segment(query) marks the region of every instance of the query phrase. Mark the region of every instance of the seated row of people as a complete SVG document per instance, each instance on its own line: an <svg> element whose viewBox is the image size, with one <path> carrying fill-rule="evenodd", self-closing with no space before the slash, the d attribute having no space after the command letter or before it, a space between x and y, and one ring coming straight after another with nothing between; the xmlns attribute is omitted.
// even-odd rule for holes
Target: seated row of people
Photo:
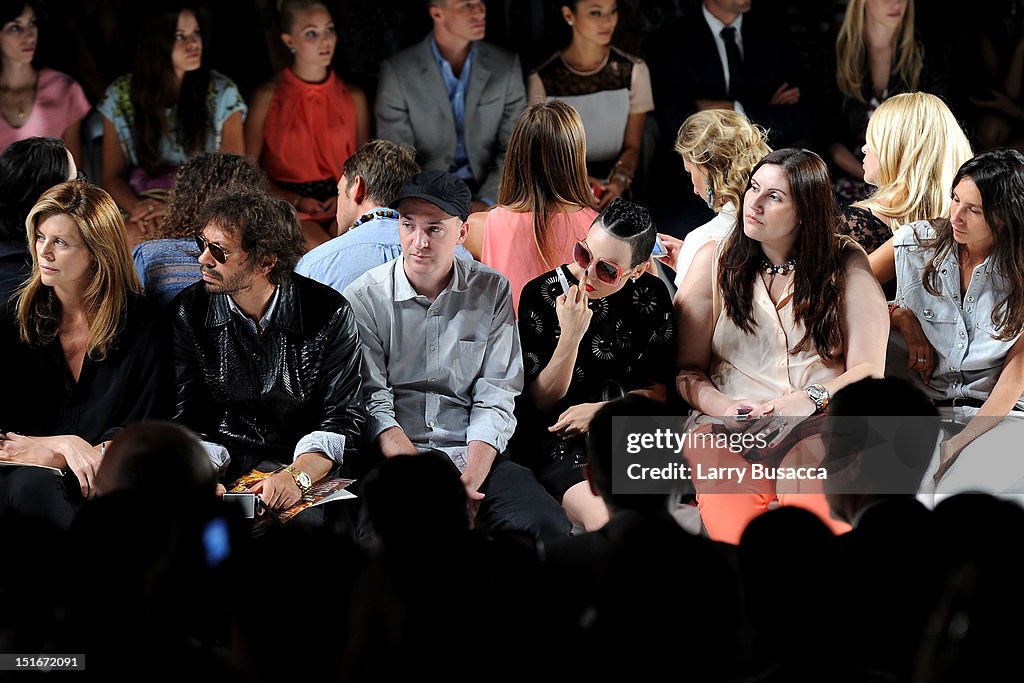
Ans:
<svg viewBox="0 0 1024 683"><path fill-rule="evenodd" d="M611 306L611 302L616 301L613 295L618 293L617 287L625 282L623 274L632 271L633 276L640 276L645 258L641 261L642 255L651 251L645 244L646 237L642 237L653 230L648 216L642 211L634 215L630 215L628 220L622 221L625 226L637 231L634 235L628 231L618 235L632 245L627 256L623 248L614 245L614 241L606 243L601 238L605 233L599 230L596 235L598 247L591 243L595 240L594 228L590 228L590 235L584 240L576 239L574 249L574 261L578 264L577 271L566 273L560 269L544 274L542 270L544 266L544 252L541 246L544 237L551 237L544 227L539 229L536 224L540 222L541 212L536 211L536 207L544 207L543 213L558 217L577 215L583 211L579 208L573 211L573 205L555 201L550 201L551 191L539 176L540 174L524 170L522 176L524 181L533 179L529 186L535 188L530 196L515 199L514 188L510 186L507 193L513 197L514 205L519 211L508 210L510 214L519 213L532 220L535 240L535 245L513 247L509 244L509 249L514 251L519 256L525 256L536 251L538 257L524 260L525 266L518 275L522 283L539 274L541 275L539 281L547 281L546 285L539 285L539 300L545 304L550 304L556 319L545 322L545 317L550 318L551 309L546 309L543 305L531 306L522 310L523 315L519 321L523 331L522 336L524 340L535 339L537 344L523 342L527 360L532 364L536 355L536 364L530 372L536 372L538 385L530 384L531 401L526 405L534 406L543 404L550 411L552 402L562 401L568 394L568 388L560 394L557 390L552 396L547 396L547 391L552 388L542 381L545 376L560 375L570 365L573 369L573 377L596 374L586 372L585 363L580 365L579 356L573 357L573 345L563 340L567 338L577 337L577 349L582 341L585 347L587 335L592 333L590 345L596 358L606 360L616 357L620 352L629 355L635 352L638 358L643 358L647 361L651 360L651 349L646 345L664 343L673 326L672 317L657 305L658 293L664 293L664 288L649 287L642 297L638 292L630 290L635 301L631 301L629 307ZM342 208L345 212L345 221L358 224L365 218L367 223L382 220L392 221L391 225L394 232L390 237L390 248L382 249L386 242L381 242L376 230L353 230L310 254L310 258L316 256L319 251L327 251L330 247L357 246L353 239L359 237L358 242L363 242L363 236L368 240L362 245L368 261L364 264L356 266L363 272L374 265L386 263L399 254L402 240L400 213L382 205L394 203L394 196L387 199L378 198L379 191L371 191L369 181L378 184L375 178L389 187L391 193L403 177L407 176L411 170L415 168L415 163L412 157L412 151L399 145L382 141L376 141L360 149L359 153L350 158L346 166L350 170L339 184L339 196L343 196L345 201L338 206L337 215L342 217ZM527 154L536 150L540 150L557 148L557 141L561 139L581 139L579 119L572 108L560 102L551 103L531 105L526 113L518 122L513 136L517 141L513 148L516 154ZM779 192L767 192L761 211L768 211L769 219L779 214L782 218L779 224L787 236L787 240L791 238L790 232L794 231L791 224L795 220L799 226L811 223L824 226L837 225L834 209L829 211L830 195L811 183L805 182L804 191L797 192L791 187L787 189L777 188L768 188ZM759 139L758 130L741 120L734 120L738 116L725 112L712 112L695 115L680 132L680 149L693 149L695 153L697 148L703 145L708 148L708 152L701 157L704 162L702 166L693 165L695 180L698 171L704 172L710 181L711 177L702 168L713 168L719 163L711 152L713 150L720 154L720 149L716 149L714 145L716 134L723 130L736 130L748 133L754 141ZM196 163L194 172L181 176L182 181L187 179L195 186L202 186L201 178L209 174L211 180L224 179L225 187L239 178L254 185L260 182L259 172L249 163L239 158L226 155L201 155L189 163ZM204 242L195 240L198 233L206 227L209 221L202 217L206 214L186 210L184 204L179 217L198 216L198 220L194 220L189 227L183 227L182 232L190 237L179 238L178 245L181 269L187 274L178 281L178 289L190 279L195 279L201 275L209 282L216 279L216 275L208 272L211 263L216 263L220 260L215 258L204 270L201 263L187 263L194 255L197 247L202 253L206 251ZM915 94L913 95L903 95L892 99L883 106L894 112L892 116L897 121L905 119L925 133L929 131L922 114L926 114L937 106L939 114L944 110L944 106L931 96ZM621 393L623 384L634 384L629 390L638 390L663 384L656 380L654 374L658 369L653 370L649 367L638 375L631 374L636 371L630 363L623 367L626 377L620 377L614 372L603 371L596 373L603 384L599 391L595 386L583 393L591 395L589 403L595 402L600 395L605 400L615 392L609 393L609 386L617 384ZM538 424L546 422L545 427L550 426L554 432L561 432L561 437L572 436L574 430L582 432L581 426L585 429L587 418L587 412L595 410L595 405L566 403L559 413L559 419L555 420L555 415L542 416L537 422ZM568 186L573 188L573 182L580 185L584 176L582 160L582 145L579 144L563 148L563 167L567 170ZM459 244L474 233L474 228L483 230L482 242L487 243L488 239L499 240L502 234L494 226L490 226L490 219L486 220L482 223L467 216L467 234L456 241L452 249L457 249ZM577 473L567 479L563 479L557 482L549 482L551 491L570 509L574 506L575 494L570 494L567 501L564 495L571 487L576 486L578 491L586 491L579 486L581 482ZM570 443L567 449L567 444L562 437L553 441L552 448L542 448L547 454L552 456L552 462L541 463L536 469L543 470L548 464L558 464L561 469L570 458L566 458L566 453L574 451ZM765 271L772 284L785 282L790 272L800 272L799 267L787 260L782 263L770 262ZM583 512L584 508L596 502L592 497L583 496L581 504L573 513L575 520L583 521L585 526L598 526L603 518L603 513L599 506L593 506L594 518ZM592 331L587 309L578 305L585 300L579 296L581 286L586 289L587 299L599 299L603 310L597 318L602 325L611 326L607 329L598 329L601 325L595 324ZM788 154L780 156L789 159L800 158L802 163L814 172L801 173L800 177L805 181L812 176L819 179L824 170L817 165L817 157L810 153ZM722 250L722 259L726 253L725 247L740 237L741 231L722 231L718 238L716 247L705 247L705 251L712 252L716 249ZM888 150L900 151L907 142L907 136L890 136L891 143L883 146L887 153L879 159L879 168L883 166L883 160L892 158L893 152ZM638 336L634 327L640 324L633 314L641 311L646 313L649 308L652 315L650 322L650 333L643 332ZM931 183L917 179L912 187L915 192L911 195L921 197L923 210L927 211L930 194L917 191L934 185L934 179ZM183 184L184 190L174 194L175 202L179 199L195 202L192 206L199 207L202 193L190 192L187 185ZM321 263L320 272L326 274L336 269L337 264L343 262L347 266L353 265L350 257L339 259L326 259ZM813 402L819 400L823 391L826 398L830 390L827 382L815 382L806 386L814 386L814 392L809 391L807 395ZM700 146L686 142L688 138L700 133L699 126L701 117L707 119L705 129L707 140ZM779 206L778 202L783 201L789 194L794 193L789 198L794 202L799 201L803 208L795 208L789 212L776 213ZM750 182L741 202L751 199L758 193L762 180L754 178ZM778 292L774 292L773 302L777 306L785 306L791 293L783 286ZM765 169L765 173L777 167L784 168L786 164L773 162L774 156L768 155L756 169ZM837 301L851 302L855 300L857 304L865 304L870 300L863 296L855 297L845 295L834 300L828 296L825 300L833 304ZM555 238L562 243L562 248L554 250L557 257L559 250L564 258L567 245L573 242L572 236L564 233L560 235L554 234ZM557 304L559 292L567 295L570 289L569 277L577 281L577 288L570 303L568 299ZM907 163L916 164L915 168L926 165L924 160L931 157L922 153L909 156ZM710 269L706 276L696 275L696 281L701 287L718 280ZM687 300L686 294L680 294L679 298L683 311L681 315L686 315L685 306L694 303L704 296ZM737 507L730 505L732 512L737 514L740 531L745 523L745 515L749 516L749 512L740 514ZM948 147L948 153L941 158L946 162L950 157L960 154L959 147L955 144ZM756 246L749 245L746 247L748 252L767 254L764 243ZM819 336L826 340L830 338L835 342L836 331L818 330ZM734 178L742 172L739 165L735 168L721 171L723 178L727 172ZM891 252L883 248L871 256L878 261ZM568 324L576 334L563 338L561 328ZM782 349L792 348L792 343L806 338L806 334L802 337L798 336L791 340L787 339ZM682 394L696 408L700 409L700 405L682 389L684 383L680 384ZM632 319L628 322L619 317L614 309L620 309L624 312L630 309L626 316ZM812 278L815 283L826 282L830 280L819 273ZM796 378L795 383L790 388L791 392L797 392L801 388L796 384L803 384L802 378ZM229 246L224 252L224 245L220 244L220 254L226 258L228 254L233 253L233 249ZM864 361L868 366L877 359L868 346L867 354L872 359ZM855 325L851 328L861 333L867 332L867 325ZM761 509L771 502L771 495L767 499L760 502L754 509ZM757 211L752 209L751 215L752 225L756 225L759 220L756 215ZM586 284L577 280L585 270L589 278ZM794 247L783 243L781 253L789 253ZM773 177L772 181L791 182L789 177ZM893 312L894 321L903 319L903 312ZM825 257L811 260L816 264L828 263ZM717 263L717 256L707 256L712 267ZM740 291L739 300L747 300L753 289L745 295ZM68 159L67 153L61 150L62 161L67 165ZM546 372L549 364L559 368L554 372ZM762 376L756 372L751 372L746 374L756 379ZM890 119L884 117L878 117L879 126ZM561 351L552 345L556 338L561 346ZM520 408L520 415L529 414L528 408ZM368 209L367 213L353 219L362 209ZM801 212L806 212L813 218L800 218ZM513 283L513 301L519 284ZM751 406L742 406L745 408L750 407L754 417L760 416ZM210 183L206 189L212 191L217 183ZM344 285L339 285L329 280L338 290L343 289ZM561 283L557 282L560 271L565 280ZM822 314L834 318L836 314L826 311ZM831 231L825 228L822 235L832 235ZM524 163L515 167L526 169L530 167ZM1002 171L1012 177L1012 168ZM841 337L844 344L849 342L845 334ZM51 143L50 147L51 157L56 149ZM812 306L809 313L805 312L804 315L812 315L814 310ZM301 246L293 259L298 260L297 254L301 254ZM991 157L979 157L988 163ZM629 330L631 335L624 335L622 330ZM534 394L539 391L541 395L540 401ZM690 325L681 325L679 329L687 329ZM834 351L821 356L826 359ZM735 191L727 186L724 192ZM181 251L182 239L184 240L185 249ZM337 253L342 254L347 253L341 248ZM253 264L248 264L245 270L250 270ZM674 367L665 362L662 367ZM711 189L709 185L705 182L705 190ZM917 178L920 174L913 173L911 177ZM606 223L601 223L605 229L610 226ZM357 271L346 283L359 274ZM807 325L807 320L802 320L800 324ZM939 170L948 168L948 164L942 166ZM579 468L579 462L575 462L575 469ZM671 348L674 343L669 343L666 348ZM619 219L608 218L614 223ZM821 253L828 254L828 247ZM878 177L886 177L880 171ZM537 432L537 436L543 436L543 432ZM524 419L524 428L529 421ZM705 517L716 517L709 513ZM137 249L136 258L141 255ZM641 324L647 330L647 323ZM893 180L893 184L903 181ZM524 434L531 430L523 429ZM555 222L556 230L560 224ZM141 265L146 266L144 258ZM608 289L606 293L598 290ZM854 348L859 345L854 341ZM869 374L876 374L873 369ZM150 243L155 247L157 242ZM869 304L867 308L875 308ZM700 410L707 414L708 410ZM892 173L887 176L892 179ZM617 234L614 229L611 234ZM750 310L756 312L756 307ZM576 447L577 455L580 450ZM813 186L813 190L806 189ZM813 363L808 367L815 367ZM824 360L825 365L830 364ZM186 272L191 268L191 273ZM744 329L741 324L739 329ZM290 254L289 260L293 260ZM559 308L563 309L559 314ZM567 364L567 360L573 361ZM803 228L800 233L807 229ZM528 210L534 208L533 212ZM747 232L745 227L743 233ZM933 169L933 173L938 171ZM773 222L778 222L773 218ZM738 531L734 529L734 534ZM729 316L733 315L730 311Z"/></svg>

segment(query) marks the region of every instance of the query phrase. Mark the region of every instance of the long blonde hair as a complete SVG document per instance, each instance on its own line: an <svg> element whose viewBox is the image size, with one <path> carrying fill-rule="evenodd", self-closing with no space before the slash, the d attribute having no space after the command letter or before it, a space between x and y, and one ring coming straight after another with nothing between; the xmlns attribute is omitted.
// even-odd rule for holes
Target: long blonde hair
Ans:
<svg viewBox="0 0 1024 683"><path fill-rule="evenodd" d="M515 211L532 212L535 244L540 256L549 269L561 263L563 255L557 253L547 229L548 214L573 206L595 208L596 202L589 185L586 167L586 145L584 129L579 113L570 105L558 99L529 105L517 122L509 140L499 187L498 203Z"/></svg>
<svg viewBox="0 0 1024 683"><path fill-rule="evenodd" d="M698 112L688 117L679 129L674 148L683 158L702 167L708 177L708 182L713 192L712 208L717 212L730 202L734 207L739 205L741 196L745 190L753 167L772 150L768 147L766 132L760 127L752 123L743 115L731 110L713 109Z"/></svg>
<svg viewBox="0 0 1024 683"><path fill-rule="evenodd" d="M77 225L82 239L93 260L91 278L81 299L89 325L86 353L95 360L104 359L115 341L130 294L140 294L142 290L129 250L126 230L120 211L108 193L99 187L80 181L68 181L52 187L41 196L29 213L26 222L27 242L33 246L38 225L47 218L57 215L67 216ZM32 248L32 275L18 292L17 313L21 341L30 345L41 346L51 343L57 336L62 312L61 305L52 288L42 284L38 251Z"/></svg>
<svg viewBox="0 0 1024 683"><path fill-rule="evenodd" d="M951 201L949 190L953 178L962 164L973 156L969 141L951 111L941 99L931 94L917 92L897 95L883 102L869 120L866 136L867 145L878 156L877 190L868 198L855 204L889 220L890 227L895 228L914 221L940 218L949 215Z"/></svg>
<svg viewBox="0 0 1024 683"><path fill-rule="evenodd" d="M836 41L837 83L840 91L847 97L866 103L863 93L863 84L865 77L865 33L867 17L866 0L850 0ZM895 57L895 70L911 90L917 90L924 62L924 49L915 36L914 0L908 0L907 7L892 44Z"/></svg>

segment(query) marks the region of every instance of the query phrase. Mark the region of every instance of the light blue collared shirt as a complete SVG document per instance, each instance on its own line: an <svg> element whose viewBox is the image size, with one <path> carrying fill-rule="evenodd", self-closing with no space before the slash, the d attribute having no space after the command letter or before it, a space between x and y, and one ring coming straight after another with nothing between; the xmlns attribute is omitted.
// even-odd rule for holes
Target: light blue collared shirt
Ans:
<svg viewBox="0 0 1024 683"><path fill-rule="evenodd" d="M456 79L451 64L441 55L435 39L431 34L430 45L440 71L452 109L456 129L457 143L452 166L449 171L464 180L470 180L474 178L466 149L465 138L466 98L472 65L477 52L476 44L472 42L469 54L462 69L460 76Z"/></svg>
<svg viewBox="0 0 1024 683"><path fill-rule="evenodd" d="M352 282L369 270L401 256L401 247L399 238L398 219L385 216L367 221L328 241L311 250L300 259L295 270L298 274L308 277L341 292Z"/></svg>
<svg viewBox="0 0 1024 683"><path fill-rule="evenodd" d="M455 259L451 282L433 302L416 292L405 273L403 257L390 263L371 270L351 284L344 293L355 315L363 347L363 388L368 416L368 434L374 438L387 428L399 426L418 449L444 451L461 471L466 465L468 442L483 441L503 453L515 428L514 403L525 382L520 340L512 309L510 284L502 274L478 262Z"/></svg>

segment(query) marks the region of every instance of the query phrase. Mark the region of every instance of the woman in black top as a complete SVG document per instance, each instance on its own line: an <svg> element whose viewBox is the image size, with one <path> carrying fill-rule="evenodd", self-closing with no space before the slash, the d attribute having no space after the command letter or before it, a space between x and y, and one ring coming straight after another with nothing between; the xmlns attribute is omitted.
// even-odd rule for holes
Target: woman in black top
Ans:
<svg viewBox="0 0 1024 683"><path fill-rule="evenodd" d="M44 465L67 471L62 480L48 471L30 467L0 467L0 511L45 516L64 526L69 525L78 501L93 495L96 469L110 439L124 425L146 419L168 416L170 381L169 351L153 308L139 295L140 287L129 252L123 218L110 196L101 189L78 180L56 185L41 196L25 222L32 253L32 275L18 295L3 332L2 351L7 364L0 452L0 462Z"/></svg>
<svg viewBox="0 0 1024 683"><path fill-rule="evenodd" d="M544 274L525 285L520 302L519 324L528 387L517 409L520 424L513 449L521 460L533 468L541 482L562 504L571 518L589 530L600 527L609 516L602 501L587 488L581 468L586 461L584 436L594 415L603 404L633 391L664 402L675 372L676 342L671 298L663 282L644 271L654 247L656 232L647 210L635 204L617 198L597 217L585 240L575 245L574 262Z"/></svg>

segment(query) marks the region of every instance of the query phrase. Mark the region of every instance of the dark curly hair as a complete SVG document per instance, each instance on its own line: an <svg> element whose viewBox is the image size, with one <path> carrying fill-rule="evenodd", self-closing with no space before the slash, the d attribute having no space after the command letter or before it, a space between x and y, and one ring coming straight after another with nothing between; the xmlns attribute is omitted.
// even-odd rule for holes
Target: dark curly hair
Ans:
<svg viewBox="0 0 1024 683"><path fill-rule="evenodd" d="M159 231L151 234L152 238L190 238L200 233L205 224L198 221L199 214L210 199L225 190L240 188L264 191L267 187L266 175L249 157L220 152L202 152L191 157L179 170L169 196L166 217Z"/></svg>
<svg viewBox="0 0 1024 683"><path fill-rule="evenodd" d="M647 209L640 205L617 197L604 208L594 222L602 225L609 234L628 243L631 249L631 267L635 267L650 258L654 248L657 234L652 218Z"/></svg>
<svg viewBox="0 0 1024 683"><path fill-rule="evenodd" d="M0 239L21 242L25 241L25 220L32 207L44 192L54 186L68 180L70 169L68 153L61 140L55 138L34 137L12 143L0 157Z"/></svg>
<svg viewBox="0 0 1024 683"><path fill-rule="evenodd" d="M211 225L233 236L240 236L241 248L248 253L252 264L262 264L277 259L267 276L271 284L280 284L286 274L291 272L305 251L305 242L295 210L288 202L274 197L263 191L243 188L226 190L209 201L199 215L199 224L203 226Z"/></svg>

